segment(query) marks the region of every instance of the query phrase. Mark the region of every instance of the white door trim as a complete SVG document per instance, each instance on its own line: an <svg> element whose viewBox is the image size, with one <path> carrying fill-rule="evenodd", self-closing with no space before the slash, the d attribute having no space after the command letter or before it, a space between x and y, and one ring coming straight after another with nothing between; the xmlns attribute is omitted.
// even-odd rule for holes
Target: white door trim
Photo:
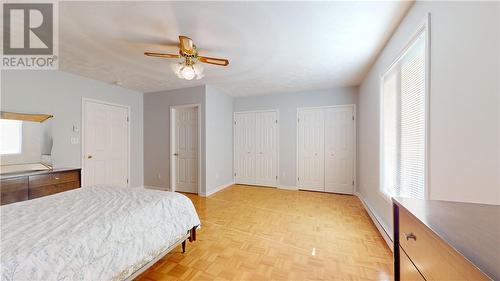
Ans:
<svg viewBox="0 0 500 281"><path fill-rule="evenodd" d="M85 97L82 97L81 114L81 158L81 186L85 186L85 154L85 103L90 102L112 106L117 107L121 107L127 109L128 122L127 127L128 144L127 153L127 187L130 187L130 181L131 167L130 162L131 144L130 139L131 141L131 131L130 127L131 119L131 107L127 105L118 104L99 100Z"/></svg>
<svg viewBox="0 0 500 281"><path fill-rule="evenodd" d="M296 177L295 179L296 183L296 187L299 188L298 176L299 174L299 149L298 145L299 133L298 127L299 113L301 110L314 109L341 108L339 107L349 107L353 109L354 122L353 133L353 143L354 147L353 152L354 153L353 158L353 177L354 179L353 194L357 192L357 148L358 150L357 141L357 121L356 104L346 104L344 105L321 106L313 107L298 107L296 114L296 173Z"/></svg>
<svg viewBox="0 0 500 281"><path fill-rule="evenodd" d="M201 165L202 161L201 156L201 110L201 104L184 104L182 105L176 105L170 106L170 149L169 153L170 161L170 191L175 192L175 171L174 173L175 160L172 153L175 149L175 109L182 108L197 108L198 126L198 183L197 194L200 195L201 193L201 186L202 182L201 173L202 172Z"/></svg>
<svg viewBox="0 0 500 281"><path fill-rule="evenodd" d="M234 125L236 120L236 114L249 113L277 112L276 113L277 123L277 129L276 127L277 132L276 137L276 150L277 148L276 154L277 152L276 158L277 156L276 163L276 170L278 178L275 185L271 185L269 186L278 188L280 185L280 144L280 114L279 109L270 109L268 110L261 110L239 111L234 111L233 114L233 181L235 182L236 178L234 177L235 173L235 161L236 153L234 141L236 132L234 129Z"/></svg>

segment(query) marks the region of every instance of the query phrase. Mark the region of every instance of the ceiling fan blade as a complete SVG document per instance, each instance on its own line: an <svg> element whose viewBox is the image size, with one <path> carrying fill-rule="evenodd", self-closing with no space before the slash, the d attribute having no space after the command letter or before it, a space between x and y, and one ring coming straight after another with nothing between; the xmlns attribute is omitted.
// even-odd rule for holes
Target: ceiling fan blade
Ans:
<svg viewBox="0 0 500 281"><path fill-rule="evenodd" d="M189 37L183 36L179 36L180 47L181 51L185 53L185 54L194 55L195 52L194 47L193 41Z"/></svg>
<svg viewBox="0 0 500 281"><path fill-rule="evenodd" d="M229 62L227 59L215 58L210 57L198 56L198 60L205 63L217 65L222 66L226 66L230 63Z"/></svg>
<svg viewBox="0 0 500 281"><path fill-rule="evenodd" d="M180 55L170 54L161 53L149 52L148 52L143 53L147 56L155 57L168 58L180 58Z"/></svg>

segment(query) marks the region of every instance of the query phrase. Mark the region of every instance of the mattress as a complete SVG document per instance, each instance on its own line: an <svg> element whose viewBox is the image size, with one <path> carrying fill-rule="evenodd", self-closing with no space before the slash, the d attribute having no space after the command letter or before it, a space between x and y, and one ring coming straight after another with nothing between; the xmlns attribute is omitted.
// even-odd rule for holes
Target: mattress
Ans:
<svg viewBox="0 0 500 281"><path fill-rule="evenodd" d="M164 191L111 187L85 187L49 196L2 206L0 210L1 222L0 252L1 268L1 280L103 280L123 280L181 239L191 228L200 224L199 218L191 201L182 194Z"/></svg>

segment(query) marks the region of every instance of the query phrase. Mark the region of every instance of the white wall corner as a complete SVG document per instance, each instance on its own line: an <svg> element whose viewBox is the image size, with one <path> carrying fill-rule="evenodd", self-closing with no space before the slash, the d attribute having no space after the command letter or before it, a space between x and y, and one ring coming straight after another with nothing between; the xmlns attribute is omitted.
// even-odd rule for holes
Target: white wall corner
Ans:
<svg viewBox="0 0 500 281"><path fill-rule="evenodd" d="M229 183L221 185L213 189L208 191L205 193L200 193L199 195L203 197L207 197L212 195L222 190L235 184L234 181Z"/></svg>
<svg viewBox="0 0 500 281"><path fill-rule="evenodd" d="M391 250L391 251L395 251L393 249L393 241L389 234L385 231L385 229L380 222L380 221L377 217L377 216L370 208L363 198L362 194L358 192L355 192L355 195L359 198L363 205L363 206L371 219L385 241Z"/></svg>

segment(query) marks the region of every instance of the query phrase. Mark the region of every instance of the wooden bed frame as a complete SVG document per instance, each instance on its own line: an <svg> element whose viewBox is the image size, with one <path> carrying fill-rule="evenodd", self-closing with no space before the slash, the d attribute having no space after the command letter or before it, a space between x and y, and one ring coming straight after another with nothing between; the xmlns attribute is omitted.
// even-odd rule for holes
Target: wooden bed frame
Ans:
<svg viewBox="0 0 500 281"><path fill-rule="evenodd" d="M185 253L186 241L192 242L196 240L196 229L200 226L196 226L191 229L183 236L177 241L164 251L152 260L126 278L124 281L132 281L148 269L162 258L165 256L175 248L180 245L182 246L182 252Z"/></svg>

